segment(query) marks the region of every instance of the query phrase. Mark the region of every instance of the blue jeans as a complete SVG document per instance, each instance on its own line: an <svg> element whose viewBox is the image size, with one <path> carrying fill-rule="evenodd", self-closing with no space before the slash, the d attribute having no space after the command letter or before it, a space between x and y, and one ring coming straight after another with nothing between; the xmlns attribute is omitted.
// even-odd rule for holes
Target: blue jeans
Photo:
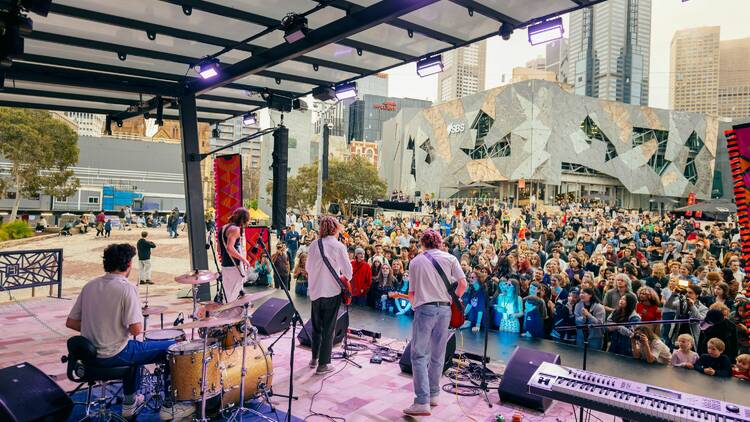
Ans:
<svg viewBox="0 0 750 422"><path fill-rule="evenodd" d="M440 391L440 381L444 368L446 346L449 336L449 326L451 311L449 306L421 305L415 309L414 314L413 329L411 347L411 358L416 404L429 404L430 398L438 395Z"/></svg>
<svg viewBox="0 0 750 422"><path fill-rule="evenodd" d="M176 342L174 340L154 341L143 342L134 340L129 340L125 348L115 356L103 359L97 358L96 365L103 367L132 366L136 367L133 375L123 380L123 391L125 395L130 395L135 394L140 387L141 381L141 367L146 364L165 362L167 348ZM165 388L169 389L169 381L165 373Z"/></svg>

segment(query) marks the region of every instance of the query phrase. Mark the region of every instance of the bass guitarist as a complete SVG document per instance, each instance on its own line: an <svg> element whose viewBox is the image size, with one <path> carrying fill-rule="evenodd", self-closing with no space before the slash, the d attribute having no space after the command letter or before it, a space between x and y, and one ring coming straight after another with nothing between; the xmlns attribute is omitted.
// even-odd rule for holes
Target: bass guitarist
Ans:
<svg viewBox="0 0 750 422"><path fill-rule="evenodd" d="M333 345L335 326L339 309L342 299L342 284L338 277L342 276L349 281L352 277L352 267L348 255L346 246L338 240L338 235L343 228L335 216L323 216L319 222L319 238L309 246L307 261L305 267L308 273L308 293L311 303L312 337L312 358L309 365L311 369L317 367L316 374L325 374L334 370L330 364ZM347 292L350 299L352 292Z"/></svg>
<svg viewBox="0 0 750 422"><path fill-rule="evenodd" d="M411 345L411 358L415 396L414 403L408 408L404 409L404 413L411 416L431 416L430 408L438 404L438 398L441 387L440 382L444 365L445 354L452 314L451 303L463 295L467 287L465 275L457 259L452 255L440 249L442 245L442 238L438 232L428 228L421 236L422 253L414 258L409 267L410 274L409 297L414 309L413 331ZM451 287L448 278L452 279L458 284Z"/></svg>

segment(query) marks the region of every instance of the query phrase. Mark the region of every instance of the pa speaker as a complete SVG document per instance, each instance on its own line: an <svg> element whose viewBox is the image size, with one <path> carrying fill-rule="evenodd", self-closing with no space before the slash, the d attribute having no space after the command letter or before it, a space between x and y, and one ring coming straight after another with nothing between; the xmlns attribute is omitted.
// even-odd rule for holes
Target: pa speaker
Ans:
<svg viewBox="0 0 750 422"><path fill-rule="evenodd" d="M349 318L348 313L345 309L339 309L334 334L334 344L337 344L341 342L348 331ZM311 340L309 336L312 335L312 321L308 320L305 324L303 330L298 334L297 338L302 346L312 347Z"/></svg>
<svg viewBox="0 0 750 422"><path fill-rule="evenodd" d="M510 402L518 404L531 409L535 409L541 411L546 411L552 403L551 399L541 397L529 393L527 384L529 380L534 373L543 362L548 362L560 365L560 358L557 354L533 350L516 346L508 362L499 387L499 395L502 402Z"/></svg>
<svg viewBox="0 0 750 422"><path fill-rule="evenodd" d="M451 365L451 361L454 355L456 348L455 332L451 332L447 343L446 348L443 371L447 370ZM407 345L400 359L399 364L402 372L410 374L412 373L411 355L411 340Z"/></svg>
<svg viewBox="0 0 750 422"><path fill-rule="evenodd" d="M270 298L257 309L253 314L251 320L253 326L257 328L260 334L268 335L285 330L290 325L293 314L292 304L286 299L276 298Z"/></svg>
<svg viewBox="0 0 750 422"><path fill-rule="evenodd" d="M50 422L67 420L73 410L73 402L61 388L55 382L39 369L25 362L20 364L0 369L0 399L0 420L14 422Z"/></svg>

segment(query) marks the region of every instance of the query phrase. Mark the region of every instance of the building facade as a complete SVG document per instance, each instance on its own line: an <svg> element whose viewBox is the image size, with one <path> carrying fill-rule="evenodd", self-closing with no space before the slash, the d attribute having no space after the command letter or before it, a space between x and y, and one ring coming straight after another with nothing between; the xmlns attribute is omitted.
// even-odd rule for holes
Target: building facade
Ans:
<svg viewBox="0 0 750 422"><path fill-rule="evenodd" d="M557 75L557 80L560 82L567 83L568 43L567 38L562 38L547 43L545 47L545 70L552 72Z"/></svg>
<svg viewBox="0 0 750 422"><path fill-rule="evenodd" d="M103 135L106 118L104 115L90 113L68 112L64 112L64 115L76 123L79 136L99 136Z"/></svg>
<svg viewBox="0 0 750 422"><path fill-rule="evenodd" d="M651 0L611 0L570 13L567 82L574 86L576 94L631 104L648 105L649 73L651 26Z"/></svg>
<svg viewBox="0 0 750 422"><path fill-rule="evenodd" d="M679 111L697 112L717 115L719 111L719 76L720 54L720 27L714 26L675 31L671 42L670 61L670 108Z"/></svg>
<svg viewBox="0 0 750 422"><path fill-rule="evenodd" d="M348 141L360 141L373 142L382 140L382 130L384 122L396 116L401 109L408 108L423 109L432 105L430 101L405 98L396 98L366 94L362 98L355 101L349 107L349 129L347 135Z"/></svg>
<svg viewBox="0 0 750 422"><path fill-rule="evenodd" d="M719 91L719 116L735 119L742 119L750 117L750 37L741 39L720 41Z"/></svg>
<svg viewBox="0 0 750 422"><path fill-rule="evenodd" d="M448 101L476 93L484 90L485 84L486 50L486 40L443 53L444 70L438 75L438 102Z"/></svg>
<svg viewBox="0 0 750 422"><path fill-rule="evenodd" d="M372 164L377 167L378 166L379 156L378 152L379 150L379 144L375 142L358 141L354 141L349 143L349 157L359 156L364 158Z"/></svg>
<svg viewBox="0 0 750 422"><path fill-rule="evenodd" d="M553 204L562 197L570 199L590 198L629 208L650 208L650 199L667 197L679 201L692 192L702 199L711 197L719 128L718 118L696 113L676 112L584 97L568 93L556 83L534 80L504 86L419 111L403 112L385 124L381 156L395 158L380 160L379 170L388 183L388 191L421 192L444 198L472 193L459 186L487 184L492 195L517 204L534 199Z"/></svg>

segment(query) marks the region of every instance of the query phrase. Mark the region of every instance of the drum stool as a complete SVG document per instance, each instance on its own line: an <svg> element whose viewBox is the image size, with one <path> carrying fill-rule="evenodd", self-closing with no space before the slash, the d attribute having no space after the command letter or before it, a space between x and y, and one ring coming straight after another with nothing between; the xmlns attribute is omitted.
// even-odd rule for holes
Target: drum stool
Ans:
<svg viewBox="0 0 750 422"><path fill-rule="evenodd" d="M118 413L110 410L119 390L111 396L107 396L107 387L116 382L121 382L125 378L133 376L136 368L131 366L109 367L99 367L94 365L96 357L96 349L89 339L79 335L69 338L67 342L68 356L62 356L61 361L67 364L67 376L71 381L87 385L87 398L85 403L78 402L74 404L81 404L86 406L86 413L84 419L128 421ZM93 400L93 391L95 387L100 389L99 397Z"/></svg>

